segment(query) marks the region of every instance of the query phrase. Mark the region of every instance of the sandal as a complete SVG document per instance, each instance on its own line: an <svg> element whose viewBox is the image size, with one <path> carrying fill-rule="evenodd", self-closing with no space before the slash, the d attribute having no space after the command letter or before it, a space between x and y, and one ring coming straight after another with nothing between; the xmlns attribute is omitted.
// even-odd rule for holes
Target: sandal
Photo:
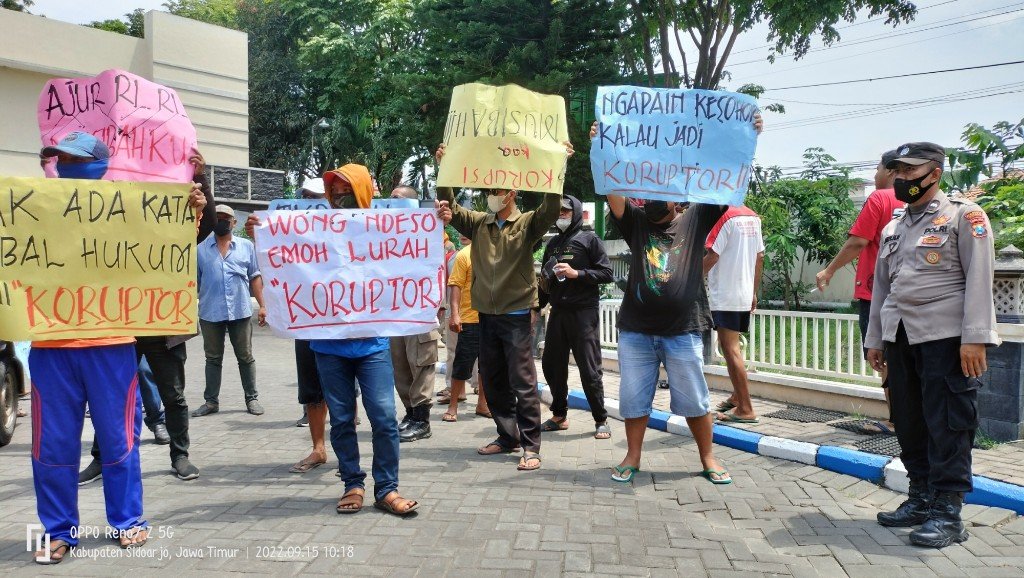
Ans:
<svg viewBox="0 0 1024 578"><path fill-rule="evenodd" d="M731 484L733 480L727 470L714 470L709 468L704 470L701 475L713 484L718 485L726 485ZM719 476L716 478L711 476Z"/></svg>
<svg viewBox="0 0 1024 578"><path fill-rule="evenodd" d="M521 458L517 467L518 470L523 471L531 471L540 469L541 465L541 457L539 453L528 452L524 452L524 454ZM533 461L536 461L536 465L532 466L528 464Z"/></svg>
<svg viewBox="0 0 1024 578"><path fill-rule="evenodd" d="M118 532L118 536L119 544L122 549L128 549L142 546L148 541L149 531L148 527L137 526L122 532ZM141 542L135 540L141 536Z"/></svg>
<svg viewBox="0 0 1024 578"><path fill-rule="evenodd" d="M752 418L745 418L738 416L734 413L731 412L727 413L720 412L715 415L715 420L722 423L752 424L760 424L759 420L756 416Z"/></svg>
<svg viewBox="0 0 1024 578"><path fill-rule="evenodd" d="M364 496L365 490L362 488L354 488L344 493L336 507L337 514L352 514L358 512L363 508Z"/></svg>
<svg viewBox="0 0 1024 578"><path fill-rule="evenodd" d="M382 510L395 515L404 517L408 515L418 508L419 504L415 501L402 498L397 491L392 491L382 500L376 501L374 505L378 509ZM394 506L397 501L404 501L411 504L405 510L400 510ZM392 496L389 500L387 496Z"/></svg>
<svg viewBox="0 0 1024 578"><path fill-rule="evenodd" d="M714 411L720 413L724 413L734 409L737 405L727 399L715 406Z"/></svg>
<svg viewBox="0 0 1024 578"><path fill-rule="evenodd" d="M442 415L442 422L457 422L457 413L447 412Z"/></svg>
<svg viewBox="0 0 1024 578"><path fill-rule="evenodd" d="M483 455L491 455L512 453L518 450L518 447L510 449L501 444L499 440L495 440L477 450L478 454Z"/></svg>
<svg viewBox="0 0 1024 578"><path fill-rule="evenodd" d="M450 404L451 399L449 394L448 396L440 397L438 398L437 402L439 405ZM460 403L466 401L468 397L460 396L459 401Z"/></svg>
<svg viewBox="0 0 1024 578"><path fill-rule="evenodd" d="M541 431L544 432L561 431L568 430L569 426L567 418L562 418L561 421L556 421L552 418L544 422L541 426Z"/></svg>
<svg viewBox="0 0 1024 578"><path fill-rule="evenodd" d="M610 439L611 435L611 431L609 426L606 423L596 424L596 430L594 436L595 439Z"/></svg>
<svg viewBox="0 0 1024 578"><path fill-rule="evenodd" d="M616 482L623 483L631 483L636 473L640 471L639 466L616 466L612 469L615 473L611 474L611 479Z"/></svg>
<svg viewBox="0 0 1024 578"><path fill-rule="evenodd" d="M41 565L53 565L61 563L63 560L75 547L63 540L57 539L51 542L48 557L45 549L34 552L34 562ZM59 554L59 557L54 557L55 554Z"/></svg>
<svg viewBox="0 0 1024 578"><path fill-rule="evenodd" d="M493 418L492 414L488 411L482 411L479 410L475 411L475 415L476 415L490 419L494 419Z"/></svg>
<svg viewBox="0 0 1024 578"><path fill-rule="evenodd" d="M304 460L302 460L291 467L289 470L290 473L303 474L308 472L326 463L326 461L320 462L311 462Z"/></svg>

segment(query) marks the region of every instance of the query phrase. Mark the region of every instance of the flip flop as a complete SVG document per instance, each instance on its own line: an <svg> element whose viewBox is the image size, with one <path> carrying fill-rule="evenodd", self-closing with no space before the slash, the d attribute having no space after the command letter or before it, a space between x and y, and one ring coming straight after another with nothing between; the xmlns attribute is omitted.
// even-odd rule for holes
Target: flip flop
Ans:
<svg viewBox="0 0 1024 578"><path fill-rule="evenodd" d="M532 471L540 469L541 465L541 457L539 453L534 453L526 452L521 458L517 467L518 471ZM536 466L530 466L528 465L531 460L536 460L537 462Z"/></svg>
<svg viewBox="0 0 1024 578"><path fill-rule="evenodd" d="M755 424L759 424L759 420L757 417L751 418L743 418L731 413L718 413L716 416L716 420L723 423Z"/></svg>
<svg viewBox="0 0 1024 578"><path fill-rule="evenodd" d="M640 467L628 466L616 466L612 469L616 472L611 475L611 479L616 482L623 483L630 483L633 479L636 473L640 471Z"/></svg>
<svg viewBox="0 0 1024 578"><path fill-rule="evenodd" d="M541 425L541 431L546 432L561 431L568 430L569 427L567 419L557 422L550 418Z"/></svg>
<svg viewBox="0 0 1024 578"><path fill-rule="evenodd" d="M290 473L303 474L322 465L327 462L312 462L300 461L291 467L289 470Z"/></svg>
<svg viewBox="0 0 1024 578"><path fill-rule="evenodd" d="M610 439L611 435L610 427L605 422L596 426L594 437L596 439Z"/></svg>
<svg viewBox="0 0 1024 578"><path fill-rule="evenodd" d="M34 556L33 559L36 564L45 565L53 565L61 563L71 552L75 547L63 540L55 539L56 547L51 544L50 557L44 558L40 557L38 558ZM61 554L59 558L53 558L53 554L57 554L57 553Z"/></svg>
<svg viewBox="0 0 1024 578"><path fill-rule="evenodd" d="M451 423L453 422L457 422L457 414L447 412L442 415L442 421Z"/></svg>
<svg viewBox="0 0 1024 578"><path fill-rule="evenodd" d="M714 470L709 468L700 473L702 476L713 484L718 485L727 485L732 483L732 479L727 470ZM717 479L712 477L714 475L719 476ZM730 476L724 479L722 476Z"/></svg>
<svg viewBox="0 0 1024 578"><path fill-rule="evenodd" d="M493 419L492 413L488 412L474 411L475 415L476 415L490 419Z"/></svg>
<svg viewBox="0 0 1024 578"><path fill-rule="evenodd" d="M721 413L725 413L733 409L737 406L728 399L726 399L715 406L714 411Z"/></svg>
<svg viewBox="0 0 1024 578"><path fill-rule="evenodd" d="M520 448L515 448L511 449L507 448L497 441L493 441L477 450L478 454L483 455L492 455L513 453ZM495 449L488 449L493 448Z"/></svg>
<svg viewBox="0 0 1024 578"><path fill-rule="evenodd" d="M895 435L895 432L881 421L873 421L862 425L859 429L865 434L874 435L884 434L889 435Z"/></svg>

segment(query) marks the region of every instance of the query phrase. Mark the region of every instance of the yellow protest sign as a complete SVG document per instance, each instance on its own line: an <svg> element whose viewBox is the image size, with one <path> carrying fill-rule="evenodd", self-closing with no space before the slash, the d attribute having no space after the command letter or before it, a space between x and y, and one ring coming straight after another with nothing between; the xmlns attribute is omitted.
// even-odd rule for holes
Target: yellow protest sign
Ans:
<svg viewBox="0 0 1024 578"><path fill-rule="evenodd" d="M562 97L536 93L515 85L493 86L477 83L471 83L454 87L443 140L446 147L436 180L439 186L499 189L511 189L562 194L567 157L564 142L568 140L565 103Z"/></svg>
<svg viewBox="0 0 1024 578"><path fill-rule="evenodd" d="M0 340L48 340L120 336L192 334L196 331L197 309L196 286L196 213L187 203L190 185L182 184L0 177Z"/></svg>

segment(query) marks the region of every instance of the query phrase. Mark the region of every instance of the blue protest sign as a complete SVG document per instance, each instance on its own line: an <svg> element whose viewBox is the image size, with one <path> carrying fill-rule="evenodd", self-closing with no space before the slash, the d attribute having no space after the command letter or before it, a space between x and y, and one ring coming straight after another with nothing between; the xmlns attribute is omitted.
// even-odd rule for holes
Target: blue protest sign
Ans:
<svg viewBox="0 0 1024 578"><path fill-rule="evenodd" d="M315 210L330 209L331 207L326 199L275 199L270 202L268 210Z"/></svg>
<svg viewBox="0 0 1024 578"><path fill-rule="evenodd" d="M384 199L371 199L371 208L376 209L395 209L399 208L414 209L420 208L419 199L397 198L388 198Z"/></svg>
<svg viewBox="0 0 1024 578"><path fill-rule="evenodd" d="M753 127L753 119L758 110L755 99L747 95L727 92L692 89L663 89L626 86L598 87L595 107L598 132L592 143L590 155L596 193L638 198L700 203L742 205L751 175L757 134Z"/></svg>

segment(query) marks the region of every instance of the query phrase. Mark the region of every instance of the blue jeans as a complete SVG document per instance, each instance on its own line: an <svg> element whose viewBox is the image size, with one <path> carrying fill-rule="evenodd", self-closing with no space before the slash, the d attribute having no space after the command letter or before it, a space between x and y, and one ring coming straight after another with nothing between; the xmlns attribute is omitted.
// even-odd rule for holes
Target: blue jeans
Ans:
<svg viewBox="0 0 1024 578"><path fill-rule="evenodd" d="M706 416L710 411L710 399L707 385L703 372L703 344L700 332L692 332L671 336L661 336L630 332L620 332L618 343L618 357L620 369L620 414L626 419L649 416L652 410L660 365L665 364L670 390L670 410L674 414L689 418Z"/></svg>
<svg viewBox="0 0 1024 578"><path fill-rule="evenodd" d="M151 430L158 424L163 424L165 421L165 417L157 387L153 379L153 372L144 355L140 360L138 373L139 379L139 388L142 399L144 411L144 421L146 426Z"/></svg>
<svg viewBox="0 0 1024 578"><path fill-rule="evenodd" d="M316 352L316 359L325 401L328 405L331 423L330 439L339 463L339 469L346 492L354 488L365 488L366 473L361 468L355 421L357 391L356 378L362 393L363 405L372 429L374 496L377 501L398 488L399 460L399 436L395 402L395 391L390 351L386 349L361 358L350 358Z"/></svg>

